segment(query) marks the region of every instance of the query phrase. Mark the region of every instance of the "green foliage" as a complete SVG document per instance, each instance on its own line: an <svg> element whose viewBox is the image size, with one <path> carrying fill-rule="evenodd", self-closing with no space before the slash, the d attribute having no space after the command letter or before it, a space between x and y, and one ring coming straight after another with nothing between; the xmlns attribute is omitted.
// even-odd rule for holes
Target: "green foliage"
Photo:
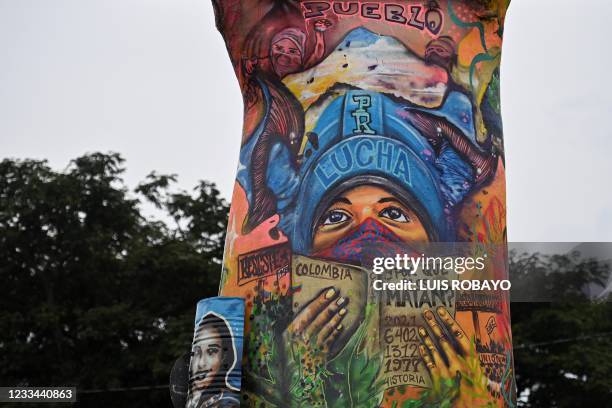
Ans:
<svg viewBox="0 0 612 408"><path fill-rule="evenodd" d="M196 301L217 294L227 207L212 184L202 182L192 194L170 191L174 177L152 175L134 193L130 193L122 180L123 160L118 154L95 153L78 158L63 172L52 171L45 161L23 160L3 160L0 165L0 278L4 294L0 298L0 384L5 385L77 385L80 390L167 384L169 372L175 360L190 347ZM83 394L80 405L90 407L145 407L170 405L168 390ZM140 205L148 200L175 220L177 226L172 228L159 221L147 220L140 214Z"/></svg>
<svg viewBox="0 0 612 408"><path fill-rule="evenodd" d="M444 379L439 381L434 384L432 389L422 392L420 400L410 400L402 403L401 408L453 408L453 401L458 397L460 377L454 379Z"/></svg>
<svg viewBox="0 0 612 408"><path fill-rule="evenodd" d="M501 107L500 94L501 96L500 87L500 74L499 70L495 70L491 78L489 85L486 90L486 101L489 105L492 110L497 114L501 114Z"/></svg>
<svg viewBox="0 0 612 408"><path fill-rule="evenodd" d="M279 406L284 406L283 402L287 399L287 394L283 391L289 387L288 382L289 371L282 338L278 334L282 332L292 315L291 308L291 297L273 294L264 302L262 298L258 296L253 299L253 306L250 319L251 329L245 344L246 359L243 360L243 370L247 371L245 389L252 393L252 400L257 394L261 403L264 398L268 405ZM253 404L250 406L260 406L260 404Z"/></svg>
<svg viewBox="0 0 612 408"><path fill-rule="evenodd" d="M378 309L369 304L366 309L366 317L355 333L342 351L330 364L330 370L333 374L329 378L326 388L330 396L327 400L329 408L354 407L375 407L379 405L383 394L385 382L380 374L382 362L382 356L378 353L371 355L368 350L362 347L371 327L372 314Z"/></svg>
<svg viewBox="0 0 612 408"><path fill-rule="evenodd" d="M594 285L603 287L609 276L609 264L593 260L583 259L578 252L567 255L545 256L541 255L511 254L510 269L514 288L529 299L544 299L548 302L514 302L511 310L516 378L519 395L528 391L528 400L519 401L519 407L575 407L588 405L595 407L609 406L612 390L612 302L608 301L592 301L587 297L588 289Z"/></svg>

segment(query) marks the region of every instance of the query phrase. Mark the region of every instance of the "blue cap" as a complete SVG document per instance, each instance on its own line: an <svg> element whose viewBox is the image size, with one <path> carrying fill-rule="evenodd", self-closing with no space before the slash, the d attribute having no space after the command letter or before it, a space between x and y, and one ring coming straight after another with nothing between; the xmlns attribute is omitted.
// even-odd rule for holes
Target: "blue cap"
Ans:
<svg viewBox="0 0 612 408"><path fill-rule="evenodd" d="M380 93L361 90L350 90L334 99L321 114L303 150L303 155L299 168L295 169L289 158L289 150L280 142L271 148L267 179L267 184L277 197L277 209L281 216L279 227L288 237L295 253L310 254L316 221L334 197L352 187L369 184L377 185L395 195L417 213L432 241L452 241L455 235L452 212L455 205L461 201L473 185L473 168L449 145L444 145L436 151L422 134L410 124L405 113L407 109L419 109L443 117L456 126L471 140L475 141L471 103L465 94L451 92L440 109L426 109L396 101ZM244 170L238 177L243 187L249 186ZM249 146L244 146L245 153L250 150Z"/></svg>
<svg viewBox="0 0 612 408"><path fill-rule="evenodd" d="M309 141L304 150L305 159L300 168L301 182L295 205L295 214L301 219L293 225L293 230L289 235L295 251L299 253L308 253L311 247L316 220L327 207L324 203L343 191L359 184L377 184L410 197L414 208L415 201L421 205L416 209L431 233L446 233L442 196L435 179L439 177L435 168L421 156L432 150L428 142L404 121L398 120L397 107L387 98L380 94L364 91L350 91L331 103L321 116L313 132L318 136L316 142Z"/></svg>

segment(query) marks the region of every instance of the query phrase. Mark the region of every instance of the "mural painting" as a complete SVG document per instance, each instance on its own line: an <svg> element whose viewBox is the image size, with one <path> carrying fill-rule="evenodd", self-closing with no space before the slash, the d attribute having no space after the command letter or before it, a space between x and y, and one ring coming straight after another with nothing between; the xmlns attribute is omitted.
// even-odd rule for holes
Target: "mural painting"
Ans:
<svg viewBox="0 0 612 408"><path fill-rule="evenodd" d="M371 275L365 265L372 249L391 256L416 243L459 242L505 245L505 165L499 94L501 47L508 0L388 1L267 1L213 0L217 27L221 32L244 97L244 127L225 250L220 295L243 298L246 303L241 399L244 406L297 407L515 407L515 397L508 299L497 293L487 297L465 292L429 293L415 300L391 296L381 301L371 294ZM502 253L487 266L487 279L503 279L507 273Z"/></svg>

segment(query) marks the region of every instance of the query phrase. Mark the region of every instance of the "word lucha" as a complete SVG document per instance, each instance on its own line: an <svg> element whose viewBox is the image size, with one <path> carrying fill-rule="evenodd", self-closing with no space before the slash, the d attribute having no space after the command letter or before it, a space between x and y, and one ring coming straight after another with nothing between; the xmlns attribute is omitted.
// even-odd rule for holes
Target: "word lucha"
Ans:
<svg viewBox="0 0 612 408"><path fill-rule="evenodd" d="M414 154L400 144L388 138L376 136L366 137L356 136L342 142L335 148L326 153L321 159L314 171L319 181L324 188L330 188L332 184L346 174L362 173L365 169L371 172L391 172L395 177L412 186L411 175L411 163L414 159Z"/></svg>
<svg viewBox="0 0 612 408"><path fill-rule="evenodd" d="M412 4L403 6L399 4L375 2L345 1L309 1L301 3L304 19L318 18L322 17L331 12L340 17L357 15L366 19L381 20L404 25L421 30L427 29L431 34L436 35L441 31L443 23L443 14L436 2L429 1L426 6Z"/></svg>

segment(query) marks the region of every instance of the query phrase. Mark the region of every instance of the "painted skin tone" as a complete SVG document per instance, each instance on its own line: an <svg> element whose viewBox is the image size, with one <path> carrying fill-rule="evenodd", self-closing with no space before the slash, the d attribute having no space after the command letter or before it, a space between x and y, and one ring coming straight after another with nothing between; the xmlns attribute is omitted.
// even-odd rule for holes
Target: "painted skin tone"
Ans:
<svg viewBox="0 0 612 408"><path fill-rule="evenodd" d="M317 63L321 58L325 50L325 43L323 34L331 24L330 20L323 19L315 22L314 26L315 40L315 45L314 50L305 62L304 59L303 50L299 49L295 42L288 38L282 38L271 45L270 54L273 67L277 75L281 78L293 73L307 69ZM252 70L252 67L248 70Z"/></svg>
<svg viewBox="0 0 612 408"><path fill-rule="evenodd" d="M307 344L311 344L324 353L328 352L330 347L343 329L341 322L347 313L347 309L345 307L348 302L346 298L339 296L339 291L332 287L322 290L307 306L302 309L294 319L287 329L287 333L294 339L302 341Z"/></svg>
<svg viewBox="0 0 612 408"><path fill-rule="evenodd" d="M447 310L443 307L438 307L435 314L430 310L425 310L422 315L435 339L435 342L424 327L419 327L418 332L422 343L419 347L420 356L434 383L444 380L454 379L457 375L461 375L458 397L453 402L453 408L470 408L476 406L484 406L489 397L486 381L473 342ZM296 317L285 331L285 344L290 344L299 348L303 344L303 356L314 363L304 368L304 376L314 376L318 367L323 367L330 347L343 329L341 322L347 313L346 305L349 301L340 295L337 289L332 287L322 290Z"/></svg>
<svg viewBox="0 0 612 408"><path fill-rule="evenodd" d="M368 185L364 185L348 190L337 197L326 210L319 221L315 233L313 245L314 252L324 249L334 244L368 218L373 218L384 225L401 238L403 242L428 242L428 235L423 225L414 212L385 190L379 187ZM324 290L306 306L295 318L287 329L287 333L293 338L298 338L307 343L311 343L323 351L328 350L343 328L341 322L348 311L345 307L349 298L341 297L338 289L331 287Z"/></svg>
<svg viewBox="0 0 612 408"><path fill-rule="evenodd" d="M470 339L457 322L444 307L438 307L435 314L430 310L424 310L423 316L437 344L433 341L432 337L424 327L419 327L418 332L422 342L418 349L421 357L434 382L444 379L452 379L459 375L463 378L460 383L458 398L453 401L453 408L467 408L479 406L485 406L490 397L487 388L487 377L483 374L479 359L475 350L474 339Z"/></svg>
<svg viewBox="0 0 612 408"><path fill-rule="evenodd" d="M340 295L339 290L329 287L324 289L316 296L295 317L283 334L283 343L287 348L288 359L299 357L300 362L301 378L306 380L302 391L316 395L322 395L319 382L321 374L324 370L331 347L344 329L341 323L347 313L346 305L349 301Z"/></svg>
<svg viewBox="0 0 612 408"><path fill-rule="evenodd" d="M278 75L282 77L288 74L298 71L302 66L302 53L296 45L295 42L287 38L284 38L271 45L271 55L274 68Z"/></svg>
<svg viewBox="0 0 612 408"><path fill-rule="evenodd" d="M192 385L192 389L199 390L208 388L219 374L223 363L223 359L222 340L218 330L213 327L207 326L202 329L198 337L201 339L194 344L193 351L193 361L191 365L191 378L195 380Z"/></svg>
<svg viewBox="0 0 612 408"><path fill-rule="evenodd" d="M429 238L423 225L414 212L382 188L365 185L349 190L335 199L321 217L316 228L313 246L315 252L326 248L332 245L368 218L373 218L387 227L401 238L403 242L428 242ZM437 341L435 343L423 326L418 329L422 344L418 347L421 357L434 382L454 378L458 373L473 381L461 380L458 399L454 401L454 407L468 407L477 406L488 398L487 385L478 383L472 380L486 378L482 373L477 354L472 352L470 340L461 327L444 307L438 307L435 314L430 310L424 311L423 317ZM322 359L343 328L341 322L347 313L346 305L349 299L341 297L337 288L331 287L325 289L304 308L300 312L289 326L286 333L291 335L290 339L302 342L319 351L318 356ZM451 337L446 336L447 331Z"/></svg>
<svg viewBox="0 0 612 408"><path fill-rule="evenodd" d="M355 187L338 196L324 213L316 227L313 245L314 253L324 249L334 244L349 232L364 222L367 218L372 218L384 225L397 235L404 242L428 242L429 238L426 230L414 211L403 204L391 194L379 187L368 185Z"/></svg>

